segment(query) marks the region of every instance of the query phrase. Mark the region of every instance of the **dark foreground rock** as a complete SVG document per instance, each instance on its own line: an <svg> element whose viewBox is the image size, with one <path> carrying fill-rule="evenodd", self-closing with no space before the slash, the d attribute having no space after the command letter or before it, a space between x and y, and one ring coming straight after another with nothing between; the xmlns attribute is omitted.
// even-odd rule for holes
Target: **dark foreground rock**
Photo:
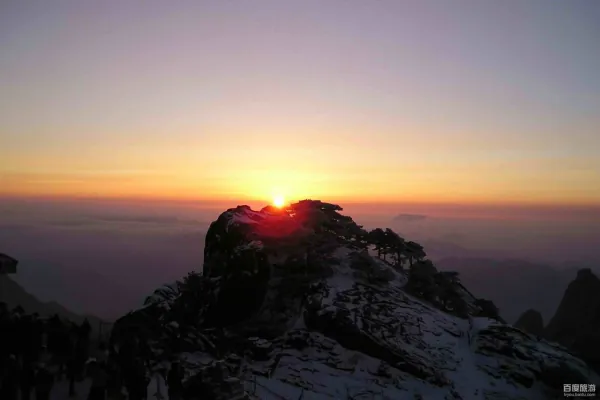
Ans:
<svg viewBox="0 0 600 400"><path fill-rule="evenodd" d="M562 383L598 384L600 380L584 363L562 347L502 323L492 302L474 298L461 284L457 275L438 272L419 245L405 240L389 230L365 231L335 205L314 201L303 201L282 210L269 208L258 212L242 206L224 212L211 226L206 238L204 275L191 274L180 282L158 289L147 301L145 307L122 318L113 329L112 345L149 359L157 366L176 359L181 361L187 371L186 390L189 399L195 396L267 399L545 399L552 398Z"/></svg>

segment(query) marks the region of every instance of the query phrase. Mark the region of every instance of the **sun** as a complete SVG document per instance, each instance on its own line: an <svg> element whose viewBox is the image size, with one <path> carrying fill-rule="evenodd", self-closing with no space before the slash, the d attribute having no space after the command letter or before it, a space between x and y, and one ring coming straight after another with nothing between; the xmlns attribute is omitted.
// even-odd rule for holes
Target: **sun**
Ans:
<svg viewBox="0 0 600 400"><path fill-rule="evenodd" d="M273 205L278 208L282 208L284 206L285 202L285 200L283 196L281 195L275 195L273 199Z"/></svg>

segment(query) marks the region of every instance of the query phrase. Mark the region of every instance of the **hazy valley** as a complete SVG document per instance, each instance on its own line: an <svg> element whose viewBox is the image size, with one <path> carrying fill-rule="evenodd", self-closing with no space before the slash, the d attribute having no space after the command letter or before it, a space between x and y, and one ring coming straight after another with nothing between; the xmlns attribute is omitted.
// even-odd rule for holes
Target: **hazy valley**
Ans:
<svg viewBox="0 0 600 400"><path fill-rule="evenodd" d="M110 320L138 306L157 285L176 280L193 270L198 271L202 269L205 234L211 219L219 212L215 209L193 204L140 204L101 202L81 202L77 207L60 202L12 201L0 202L0 243L2 250L20 259L19 273L13 278L30 292L44 301L55 301L78 313L89 313ZM508 321L515 321L522 312L529 308L536 308L546 320L553 314L567 285L573 278L578 268L600 265L596 249L600 247L600 227L592 221L575 218L570 221L535 220L529 223L493 218L452 218L400 213L401 209L388 215L358 214L357 221L366 227L387 226L423 244L429 256L439 268L457 271L464 282L475 294L493 300Z"/></svg>

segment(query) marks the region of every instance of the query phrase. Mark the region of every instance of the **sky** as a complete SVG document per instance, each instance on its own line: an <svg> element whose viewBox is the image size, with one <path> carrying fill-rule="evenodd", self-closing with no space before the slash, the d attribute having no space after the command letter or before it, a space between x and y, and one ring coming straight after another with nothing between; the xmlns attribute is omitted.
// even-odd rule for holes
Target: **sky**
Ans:
<svg viewBox="0 0 600 400"><path fill-rule="evenodd" d="M547 0L467 1L205 1L31 1L5 0L0 3L0 196L200 199L210 201L237 199L267 200L278 194L290 199L317 198L342 202L391 202L584 206L600 206L600 2Z"/></svg>

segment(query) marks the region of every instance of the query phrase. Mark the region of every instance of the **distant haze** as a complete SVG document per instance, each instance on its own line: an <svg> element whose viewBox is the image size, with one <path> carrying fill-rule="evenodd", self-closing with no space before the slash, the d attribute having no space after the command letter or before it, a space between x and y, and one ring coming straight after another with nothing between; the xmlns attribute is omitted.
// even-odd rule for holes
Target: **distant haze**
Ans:
<svg viewBox="0 0 600 400"><path fill-rule="evenodd" d="M112 318L137 306L159 285L179 279L192 270L201 271L203 260L204 236L209 224L225 209L242 203L236 202L216 208L215 204L100 200L48 201L25 199L0 201L0 251L13 255L21 261L16 279L28 290L46 300L56 300L74 311L93 313L102 317ZM344 211L366 227L391 227L408 239L421 242L434 260L455 257L473 258L482 257L519 259L546 264L555 268L600 266L600 228L598 214L589 213L582 215L566 209L556 217L533 213L529 219L520 214L524 210L515 210L512 216L504 209L495 214L488 208L485 217L480 208L463 209L452 217L446 216L440 208L411 205L386 205L350 204ZM398 220L397 216L416 212L428 218ZM474 262L457 263L473 269ZM529 305L523 303L523 312Z"/></svg>

